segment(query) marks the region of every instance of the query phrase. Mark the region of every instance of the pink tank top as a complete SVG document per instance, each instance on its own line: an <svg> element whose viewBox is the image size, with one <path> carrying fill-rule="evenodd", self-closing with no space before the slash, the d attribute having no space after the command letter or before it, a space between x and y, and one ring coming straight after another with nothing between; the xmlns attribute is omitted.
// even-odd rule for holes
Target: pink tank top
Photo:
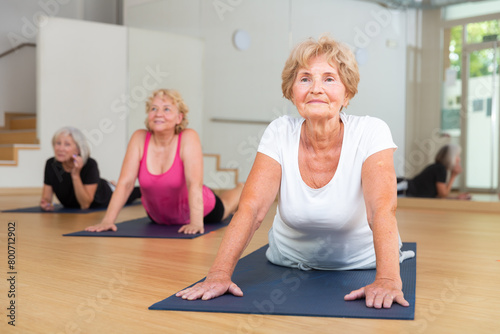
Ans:
<svg viewBox="0 0 500 334"><path fill-rule="evenodd" d="M182 132L179 134L176 152L173 164L165 173L158 175L151 174L147 168L147 157L149 142L152 134L148 132L145 140L143 156L140 162L138 178L142 195L141 200L146 211L155 222L168 225L177 225L188 224L190 221L190 214L187 189L183 162L180 156L180 149ZM207 187L203 185L203 194L204 216L211 212L215 206L215 196L211 190Z"/></svg>

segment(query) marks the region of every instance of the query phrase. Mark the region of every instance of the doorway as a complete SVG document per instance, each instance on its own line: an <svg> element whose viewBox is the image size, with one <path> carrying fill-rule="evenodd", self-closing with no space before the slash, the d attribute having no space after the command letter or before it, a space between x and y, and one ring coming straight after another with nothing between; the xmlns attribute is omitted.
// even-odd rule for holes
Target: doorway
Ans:
<svg viewBox="0 0 500 334"><path fill-rule="evenodd" d="M499 96L500 28L500 20L490 20L488 21L469 23L445 30L445 37L449 45L449 52L446 56L443 90L442 117L442 131L449 135L452 143L460 144L462 148L462 164L464 171L456 184L462 191L475 192L499 192L499 157L500 153L499 136L500 129L499 116Z"/></svg>
<svg viewBox="0 0 500 334"><path fill-rule="evenodd" d="M497 40L490 42L465 45L463 57L462 89L465 97L462 102L462 111L465 115L462 129L465 135L461 139L464 150L464 172L465 190L472 191L497 192L499 176L499 103L498 65L500 55ZM477 63L476 59L480 59L481 67Z"/></svg>

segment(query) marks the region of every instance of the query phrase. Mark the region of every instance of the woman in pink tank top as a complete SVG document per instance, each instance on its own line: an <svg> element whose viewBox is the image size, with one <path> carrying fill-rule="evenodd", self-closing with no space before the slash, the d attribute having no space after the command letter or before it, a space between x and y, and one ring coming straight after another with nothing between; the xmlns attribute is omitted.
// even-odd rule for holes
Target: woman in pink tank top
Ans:
<svg viewBox="0 0 500 334"><path fill-rule="evenodd" d="M188 109L180 94L176 90L159 89L152 94L146 104L147 117L145 123L147 130L137 130L131 137L124 160L119 180L106 213L100 224L87 227L87 231L99 232L109 230L117 231L115 220L138 179L141 188L143 205L151 220L159 224L180 225L179 233L193 234L204 232L204 223L217 222L225 218L236 210L243 185L239 183L235 188L225 192L218 197L207 187L203 185L203 157L199 135L192 129L186 129Z"/></svg>

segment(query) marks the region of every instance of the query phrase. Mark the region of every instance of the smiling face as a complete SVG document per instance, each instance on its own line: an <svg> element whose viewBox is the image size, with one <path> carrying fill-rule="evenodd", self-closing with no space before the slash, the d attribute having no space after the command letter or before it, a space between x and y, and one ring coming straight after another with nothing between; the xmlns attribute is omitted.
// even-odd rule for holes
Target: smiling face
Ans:
<svg viewBox="0 0 500 334"><path fill-rule="evenodd" d="M329 119L338 116L341 107L346 107L349 101L347 97L346 88L340 79L337 67L329 64L324 55L320 55L311 59L307 68L301 68L298 72L293 84L292 93L292 101L297 108L300 115L305 118L324 118Z"/></svg>
<svg viewBox="0 0 500 334"><path fill-rule="evenodd" d="M54 148L55 159L59 162L64 163L72 160L73 155L79 155L79 149L71 135L63 133L56 138L53 148Z"/></svg>
<svg viewBox="0 0 500 334"><path fill-rule="evenodd" d="M170 129L174 132L176 125L180 124L183 118L183 114L179 112L178 108L175 104L171 98L167 97L162 98L157 96L152 101L148 113L148 123L150 131L157 131Z"/></svg>

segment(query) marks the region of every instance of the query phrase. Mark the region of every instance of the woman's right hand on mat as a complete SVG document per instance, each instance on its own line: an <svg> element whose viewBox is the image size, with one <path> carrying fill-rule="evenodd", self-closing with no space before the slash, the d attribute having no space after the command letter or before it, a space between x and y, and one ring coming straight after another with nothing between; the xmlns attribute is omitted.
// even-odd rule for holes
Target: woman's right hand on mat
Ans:
<svg viewBox="0 0 500 334"><path fill-rule="evenodd" d="M115 224L111 222L111 223L106 222L102 222L99 224L95 225L85 228L85 231L94 232L101 232L110 230L115 231L117 231L117 228Z"/></svg>
<svg viewBox="0 0 500 334"><path fill-rule="evenodd" d="M54 211L54 207L53 204L43 199L42 199L40 203L40 206L43 211Z"/></svg>
<svg viewBox="0 0 500 334"><path fill-rule="evenodd" d="M190 288L188 288L177 293L176 296L188 300L194 300L198 299L207 300L215 298L220 296L228 292L234 295L239 297L243 296L243 292L241 290L236 284L231 281L230 276L225 273L209 273L205 281L201 282Z"/></svg>

